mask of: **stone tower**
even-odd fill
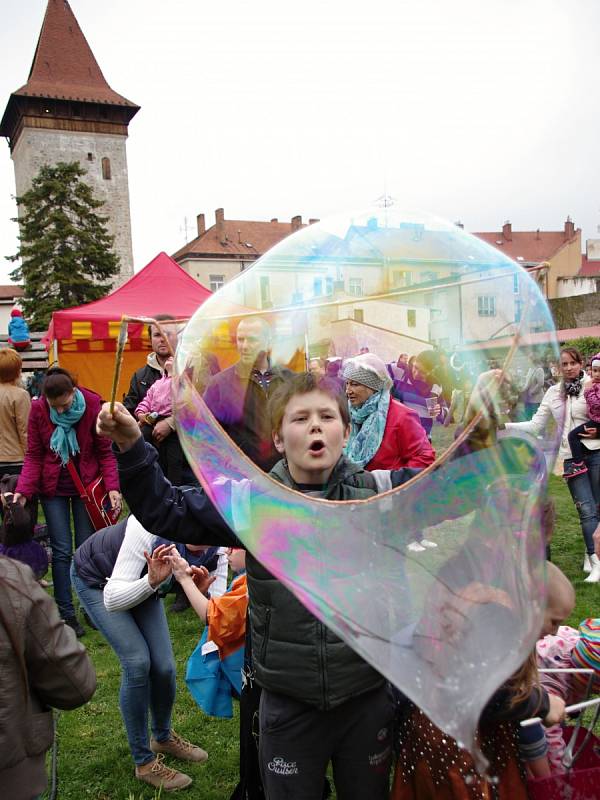
[[[116,287],[133,275],[133,263],[126,147],[129,123],[140,107],[113,91],[106,81],[67,1],[63,0],[49,0],[27,83],[11,94],[0,125],[0,134],[8,139],[15,170],[16,192],[19,197],[30,188],[32,180],[43,165],[76,161],[87,171],[87,180],[97,198],[106,202],[99,212],[109,217],[108,230],[115,238],[115,250],[120,262],[120,271],[114,282]]]

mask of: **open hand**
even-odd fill
[[[207,595],[209,589],[216,579],[216,576],[209,573],[206,567],[202,566],[198,567],[193,565],[190,569],[191,569],[194,582],[199,591],[206,595]]]
[[[171,575],[172,569],[171,564],[166,557],[175,549],[175,545],[159,545],[150,556],[149,552],[144,551],[144,556],[146,560],[148,568],[148,580],[151,587],[156,588]]]

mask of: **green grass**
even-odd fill
[[[96,667],[98,678],[98,688],[92,701],[79,710],[61,714],[58,724],[59,740],[59,798],[64,800],[156,800],[157,795],[150,787],[146,788],[135,779],[117,701],[120,681],[120,672],[117,658],[98,632],[89,630],[84,639]],[[212,719],[202,714],[189,695],[183,679],[187,659],[199,639],[201,626],[193,611],[189,610],[182,614],[168,614],[177,664],[178,690],[173,723],[177,732],[209,751],[209,761],[203,765],[184,767],[194,780],[192,787],[183,796],[205,800],[227,800],[237,781],[238,769],[238,709],[235,703],[235,717],[231,720]],[[557,512],[556,532],[552,544],[552,559],[571,580],[576,588],[577,606],[567,622],[575,627],[584,617],[600,615],[600,585],[584,584],[581,568],[584,549],[578,519],[565,484],[561,479],[550,477],[550,494],[556,500]],[[167,606],[173,601],[170,595]]]

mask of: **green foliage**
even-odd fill
[[[589,358],[599,352],[600,352],[600,338],[596,337],[583,337],[578,339],[572,340],[564,345],[566,347],[575,347],[585,358]]]
[[[95,199],[91,188],[83,179],[86,173],[78,162],[66,163],[61,162],[53,166],[46,165],[41,168],[28,191],[16,199],[22,213],[18,219],[20,230],[18,252],[7,260],[22,262],[11,273],[11,279],[23,282],[25,295],[22,303],[25,316],[33,330],[43,330],[47,327],[53,311],[89,302],[103,297],[110,289],[111,279],[118,271],[118,259],[113,250],[114,238],[108,234],[106,226],[108,217],[95,213],[105,202]]]

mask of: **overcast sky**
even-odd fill
[[[229,219],[288,219],[299,213],[306,219],[370,203],[387,191],[403,205],[420,207],[453,220],[462,220],[468,230],[498,230],[508,218],[516,229],[560,229],[569,214],[587,238],[595,237],[600,220],[600,167],[598,79],[600,72],[600,1],[592,0],[308,0],[302,2],[215,0],[71,0],[70,4],[111,88],[143,107],[129,126],[128,155],[135,269],[141,268],[162,249],[171,254],[185,242],[184,218],[193,239],[196,213],[206,212],[208,226],[214,222],[214,209],[223,206]],[[26,82],[47,0],[4,0],[0,38],[0,101],[3,111],[10,93]],[[7,143],[0,143],[0,257],[16,251],[14,173]],[[0,280],[5,280],[12,266],[2,261]]]

